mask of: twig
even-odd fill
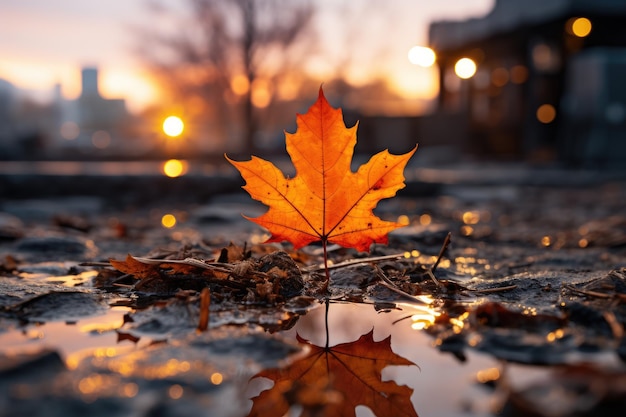
[[[613,334],[614,338],[619,341],[623,339],[624,333],[624,328],[622,324],[618,321],[615,315],[612,311],[606,311],[602,313],[605,320],[609,325]]]
[[[432,272],[434,272],[442,258],[451,241],[451,232],[448,232],[448,233],[445,238],[437,258],[435,262],[431,268]]]
[[[442,291],[443,292],[447,292],[447,291],[445,287],[435,276],[432,271],[433,270],[429,268],[427,271],[427,273],[431,279]]]
[[[86,261],[88,262],[82,262],[77,265],[82,266],[86,266],[101,267],[105,267],[110,266],[112,265],[108,262]]]
[[[404,257],[404,253],[399,254],[387,255],[382,256],[365,258],[354,259],[331,265],[328,266],[328,270],[346,267],[360,264],[377,262],[387,260],[402,258]],[[325,269],[324,266],[317,265],[301,269],[304,273],[312,272],[317,272]]]
[[[202,291],[200,297],[200,311],[198,329],[197,327],[198,332],[203,332],[207,330],[209,321],[210,297],[210,290],[207,286]]]
[[[407,293],[398,288],[393,282],[388,279],[382,270],[378,265],[374,264],[374,267],[376,271],[376,275],[380,280],[382,285],[394,292],[400,295],[404,298],[409,300],[410,302],[422,305],[430,305],[419,299],[418,298]]]
[[[434,264],[427,270],[427,273],[431,279],[438,287],[445,294],[447,291],[446,287],[435,277],[434,272],[442,258],[451,241],[451,232],[448,232],[440,250],[436,260]]]
[[[469,290],[473,292],[486,293],[484,294],[503,292],[512,290],[517,288],[517,285],[511,285],[507,286],[499,287],[480,289],[471,289]]]
[[[579,289],[571,285],[568,284],[563,287],[571,291],[580,295],[583,295],[591,297],[607,299],[614,297],[611,295],[593,291]]]

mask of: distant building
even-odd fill
[[[422,123],[425,131],[449,140],[450,134],[457,135],[456,143],[476,154],[538,160],[559,160],[572,164],[626,166],[626,30],[626,0],[497,0],[493,9],[486,17],[461,21],[443,21],[431,23],[429,34],[430,47],[436,51],[440,72],[440,91],[436,113]],[[476,64],[476,73],[466,80],[455,74],[455,66],[460,58],[471,58]]]
[[[126,108],[125,99],[107,99],[101,96],[98,83],[98,69],[94,67],[86,67],[81,70],[82,91],[77,99],[68,101],[63,100],[58,93],[58,104],[61,109],[61,124],[59,128],[60,138],[68,146],[90,149],[96,148],[103,149],[109,148],[115,141],[119,141],[123,131],[129,121],[130,116]]]
[[[79,124],[82,128],[90,130],[111,129],[116,127],[128,117],[125,101],[124,99],[105,99],[100,95],[98,83],[98,72],[97,68],[82,68],[82,89],[81,94],[77,100],[79,120]]]
[[[8,142],[12,140],[15,133],[15,125],[14,120],[17,109],[17,103],[15,95],[15,87],[6,80],[0,79],[0,149],[8,148]]]

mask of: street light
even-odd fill
[[[454,69],[457,76],[462,79],[468,79],[474,76],[476,72],[477,68],[476,63],[471,59],[466,57],[458,60],[455,65]]]
[[[410,63],[420,66],[425,68],[430,67],[435,63],[436,59],[436,55],[434,51],[430,48],[421,46],[413,46],[408,53],[408,59]]]

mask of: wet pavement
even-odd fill
[[[20,175],[2,178],[0,214],[0,416],[27,415],[196,415],[227,416],[270,415],[286,406],[320,416],[356,403],[357,415],[403,415],[381,399],[396,395],[397,402],[410,401],[404,415],[434,416],[535,415],[623,415],[626,389],[626,183],[621,173],[496,166],[457,166],[451,167],[416,167],[407,174],[408,186],[397,198],[382,201],[376,213],[388,220],[406,216],[410,225],[391,234],[389,245],[373,247],[369,255],[333,247],[330,304],[319,290],[320,249],[314,245],[294,253],[287,245],[261,245],[268,234],[240,215],[258,216],[265,210],[238,189],[241,181],[229,173],[166,178],[157,174],[87,178]],[[278,249],[287,251],[301,272],[304,287],[295,294],[277,293],[256,275],[262,266],[243,262],[246,250],[255,262]],[[108,259],[125,260],[128,255],[155,260],[216,260],[228,252],[220,267],[228,267],[232,282],[225,287],[216,271],[203,272],[188,264],[177,272],[175,285],[156,278],[172,272],[172,265],[147,266],[143,280],[111,266]],[[316,363],[318,349],[326,370],[334,367],[345,351],[361,359],[345,368],[369,382],[361,387],[367,398],[354,400],[354,382],[344,382],[344,368],[313,378],[321,382],[304,384],[308,374],[293,377],[304,363]],[[203,286],[211,290],[207,331],[198,331]],[[427,276],[449,231],[453,240],[433,272],[440,285]],[[367,362],[367,351],[376,351],[382,363]],[[361,264],[341,267],[341,262],[363,259]],[[177,222],[172,227],[165,217],[169,213]],[[280,273],[289,270],[272,260]],[[83,182],[72,191],[71,182]]]

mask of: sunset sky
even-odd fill
[[[151,16],[144,0],[0,0],[0,78],[27,92],[33,97],[45,99],[50,97],[53,86],[60,82],[65,98],[74,98],[80,93],[80,68],[87,65],[100,67],[100,92],[107,98],[126,98],[130,111],[139,111],[159,99],[159,90],[151,81],[136,53],[138,38],[132,27],[166,23],[147,21]],[[433,95],[431,72],[412,65],[407,61],[407,52],[414,44],[426,44],[428,25],[431,20],[467,18],[484,15],[493,7],[494,0],[399,0],[371,1],[367,4],[378,6],[365,9],[360,6],[366,2],[344,0],[349,12],[344,21],[330,11],[341,2],[329,0],[317,0],[320,10],[316,23],[324,32],[325,58],[319,62],[337,60],[340,54],[350,53],[352,64],[349,74],[353,83],[360,84],[378,76],[388,79],[391,87],[411,98]],[[359,40],[347,51],[333,49],[333,39],[342,34],[346,24],[358,25]],[[174,8],[183,8],[185,0],[161,0]],[[383,47],[387,55],[382,59],[374,55]],[[323,74],[324,68],[322,64],[317,70]]]

